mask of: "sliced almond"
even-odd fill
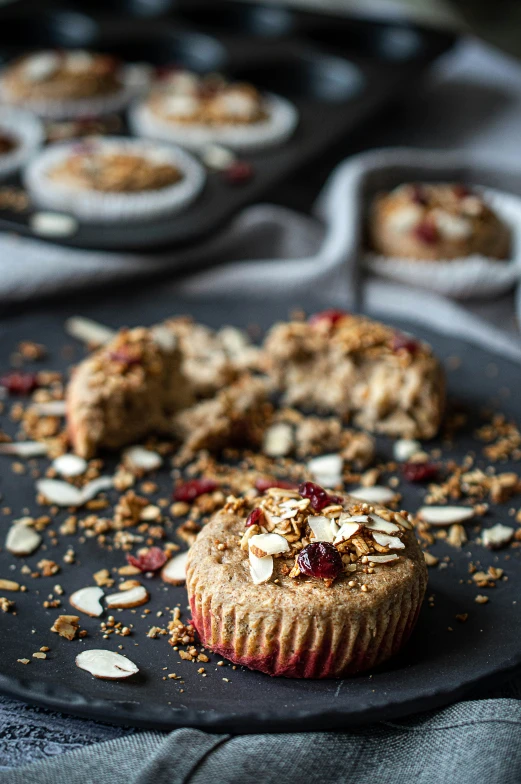
[[[313,537],[315,541],[333,542],[334,538],[334,532],[331,525],[331,520],[324,516],[308,516],[307,522],[313,533]]]
[[[151,333],[154,340],[164,351],[171,352],[176,348],[178,340],[174,331],[167,326],[159,324],[151,328]]]
[[[337,485],[342,481],[343,459],[339,454],[327,454],[309,460],[307,464],[307,468],[317,482],[321,485],[327,487],[333,487]]]
[[[397,533],[401,532],[399,526],[386,520],[373,512],[369,517],[369,521],[365,523],[365,527],[371,530],[374,530],[389,534]]]
[[[152,471],[160,468],[163,462],[162,456],[155,452],[138,445],[126,449],[123,454],[123,462],[131,469],[146,472]]]
[[[258,558],[262,558],[266,556],[282,553],[289,550],[289,542],[282,536],[275,533],[262,533],[251,537],[249,540],[249,544],[250,552],[253,552]]]
[[[336,545],[342,542],[347,541],[357,534],[362,526],[356,522],[346,522],[341,525],[333,543]]]
[[[293,432],[293,428],[287,423],[280,422],[271,426],[265,431],[264,435],[262,451],[267,455],[271,457],[280,457],[288,455],[292,450],[294,441]]]
[[[474,510],[468,507],[448,506],[424,506],[418,510],[419,517],[424,521],[432,525],[445,526],[470,520],[474,515]]]
[[[138,667],[126,657],[113,651],[99,649],[83,650],[76,658],[75,663],[81,669],[85,670],[95,677],[101,679],[112,680],[125,679],[139,672]]]
[[[101,615],[103,610],[100,600],[104,595],[103,591],[100,587],[94,586],[78,589],[69,598],[70,603],[75,609],[92,617],[97,617]]]
[[[14,555],[21,556],[26,556],[31,554],[38,548],[42,541],[41,535],[32,528],[19,522],[12,525],[7,534],[5,545],[7,550]]]
[[[101,476],[85,485],[81,490],[65,481],[52,479],[45,479],[39,480],[36,484],[37,491],[45,497],[50,503],[66,507],[78,507],[83,505],[94,498],[98,493],[113,486],[113,478],[106,476]]]
[[[391,536],[387,534],[381,533],[377,531],[373,531],[372,535],[375,541],[382,546],[386,547],[390,547],[392,549],[401,549],[405,548],[405,544],[397,537]]]
[[[116,335],[115,331],[99,323],[87,318],[77,316],[66,319],[65,326],[65,330],[68,334],[76,339],[94,347],[103,345],[108,342]]]
[[[37,402],[31,404],[29,410],[34,413],[40,416],[49,416],[64,417],[66,414],[66,400],[51,400],[53,401]]]
[[[28,458],[42,456],[46,455],[48,451],[48,446],[44,443],[33,441],[28,441],[24,442],[16,442],[0,443],[0,455],[10,455]]]
[[[149,599],[149,594],[144,586],[138,586],[127,591],[120,592],[106,596],[105,599],[107,605],[111,608],[118,608],[123,609],[136,607],[145,604]]]
[[[161,572],[161,577],[164,581],[173,585],[182,585],[186,580],[186,567],[188,555],[188,550],[177,554],[172,557],[163,568]]]
[[[250,550],[249,554],[250,570],[251,576],[254,584],[259,584],[267,582],[271,578],[273,571],[273,559],[271,555],[260,558],[255,555]]]
[[[368,556],[370,562],[379,563],[386,563],[398,560],[399,556],[394,553],[389,553],[391,554],[373,555]]]
[[[422,451],[422,446],[419,441],[408,439],[399,439],[394,443],[393,450],[394,459],[400,462],[406,462],[414,455],[421,451]]]
[[[390,502],[396,497],[396,492],[390,488],[383,486],[376,485],[369,487],[359,487],[349,491],[349,495],[357,499],[365,501],[369,503],[378,503],[385,504]]]
[[[491,549],[498,549],[508,544],[514,536],[514,528],[501,524],[497,524],[489,529],[483,529],[481,534],[483,545]]]
[[[64,477],[75,477],[83,475],[88,467],[87,461],[83,458],[74,454],[63,454],[53,460],[52,466],[58,474]]]
[[[101,492],[112,488],[114,483],[112,477],[108,476],[100,476],[87,484],[81,489],[82,500],[82,504],[84,504],[91,500]]]

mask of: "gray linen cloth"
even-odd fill
[[[339,782],[423,784],[470,784],[482,780],[490,784],[513,784],[521,780],[521,689],[516,682],[484,699],[471,699],[437,712],[342,733],[297,734],[231,737],[184,729],[168,734],[140,732],[62,716],[0,697],[0,784],[43,782],[54,784],[198,782]],[[351,306],[362,296],[366,309],[403,317],[403,301],[407,295],[409,316],[443,332],[448,321],[452,333],[480,343],[513,359],[521,359],[520,338],[513,324],[516,307],[513,294],[495,301],[463,303],[416,291],[376,278],[361,281],[356,261],[356,223],[349,211],[358,209],[360,202],[353,197],[365,171],[365,158],[345,163],[334,173],[311,218],[272,205],[248,208],[217,240],[177,257],[133,258],[65,250],[49,245],[4,237],[0,241],[0,298],[4,303],[27,301],[39,295],[79,290],[95,282],[107,285],[169,271],[173,263],[187,274],[211,262],[215,265],[171,285],[176,292],[204,296],[235,292],[252,296],[286,296],[312,289],[324,304]],[[397,144],[448,150],[463,146],[476,166],[475,152],[509,155],[513,170],[519,171],[518,129],[521,121],[521,66],[489,48],[469,40],[441,63],[420,96],[404,106],[387,127],[380,127],[364,140],[368,146]]]

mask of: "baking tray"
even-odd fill
[[[300,121],[294,136],[283,145],[240,157],[254,166],[253,180],[240,185],[227,183],[221,173],[209,172],[206,187],[198,199],[179,215],[140,223],[131,222],[111,224],[80,223],[76,232],[68,237],[52,238],[52,242],[84,248],[123,251],[147,251],[185,245],[208,236],[227,223],[245,205],[276,195],[277,186],[292,174],[302,170],[332,146],[341,142],[344,156],[351,136],[379,111],[402,96],[410,94],[433,61],[451,48],[457,37],[452,33],[400,23],[380,23],[368,20],[321,15],[272,6],[197,0],[168,1],[122,0],[47,5],[30,0],[20,0],[15,7],[0,9],[0,63],[26,52],[42,47],[87,48],[114,53],[130,62],[143,61],[159,66],[176,64],[199,72],[218,71],[289,98],[298,109]],[[32,209],[25,212],[0,211],[0,229],[32,237],[31,219]]]
[[[31,590],[15,595],[18,615],[0,614],[1,690],[32,703],[99,720],[164,730],[182,726],[239,733],[339,729],[435,708],[500,682],[521,666],[521,638],[519,634],[521,577],[519,548],[492,553],[473,543],[458,551],[439,541],[431,551],[440,557],[451,556],[446,568],[430,569],[427,596],[435,596],[434,607],[424,606],[416,630],[402,654],[370,674],[333,681],[311,681],[274,678],[240,668],[215,666],[220,657],[212,656],[204,680],[197,672],[198,665],[180,660],[164,638],[147,639],[144,632],[157,621],[154,612],[180,602],[184,609],[187,599],[183,588],[165,587],[157,577],[151,581],[150,621],[122,610],[118,617],[137,626],[134,637],[101,639],[98,620],[81,617],[82,626],[90,632],[85,642],[62,640],[49,630],[59,610],[45,610],[40,604],[58,581],[70,595],[71,589],[90,584],[92,572],[104,565],[121,565],[121,554],[103,554],[103,564],[91,539],[80,545],[75,538],[62,537],[60,555],[70,543],[76,549],[77,563],[73,568],[64,564],[58,577],[25,580]],[[214,327],[228,322],[244,327],[255,323],[266,329],[274,320],[286,317],[293,306],[314,307],[307,302],[247,302],[229,301],[193,303],[172,298],[170,291],[158,285],[131,293],[48,304],[27,314],[14,311],[0,322],[0,370],[7,367],[10,354],[21,339],[36,339],[47,344],[51,354],[44,366],[65,369],[62,347],[75,342],[63,335],[63,321],[68,316],[78,312],[114,327],[153,322],[172,314],[188,312]],[[466,412],[470,418],[452,451],[441,439],[435,442],[444,452],[460,458],[472,447],[479,458],[482,445],[471,436],[484,406],[501,407],[507,415],[519,418],[521,410],[517,389],[519,374],[518,366],[459,340],[415,329],[450,367],[448,383],[450,405]],[[117,651],[117,644],[142,669],[138,677],[122,683],[95,680],[74,666],[75,655],[84,647],[106,647]],[[36,511],[33,482],[29,476],[13,476],[9,457],[0,459],[0,487],[3,508],[11,507],[11,514],[0,514],[0,542],[13,516]],[[509,581],[499,581],[495,590],[479,589],[469,582],[469,561],[503,567]],[[401,482],[404,508],[414,511],[421,505],[425,488]],[[495,508],[484,520],[485,525],[510,521],[507,510],[514,502]],[[30,655],[42,645],[51,647],[47,659],[23,666],[15,660]],[[0,574],[17,579],[20,573],[8,569],[14,558],[0,551]],[[159,495],[165,495],[172,487],[166,470],[158,473]],[[378,454],[383,457],[391,456],[392,444],[389,439],[378,439]],[[478,592],[490,595],[489,605],[477,605],[473,600]],[[168,671],[181,675],[184,683],[162,679]],[[24,559],[33,569],[44,551]],[[83,356],[83,348],[75,343],[74,362]],[[460,624],[454,616],[469,612],[468,622]],[[4,415],[1,426],[12,431],[13,426]],[[455,355],[461,358],[461,366],[447,360]],[[470,539],[477,535],[469,526]]]

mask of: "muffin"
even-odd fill
[[[44,134],[43,127],[38,119],[29,112],[9,107],[0,107],[0,178],[6,178],[11,176],[27,162],[43,142]]]
[[[436,435],[443,415],[445,396],[445,384],[443,370],[428,345],[385,325],[367,318],[338,311],[324,311],[305,321],[284,322],[274,325],[267,335],[263,346],[265,366],[274,384],[283,394],[284,402],[323,413],[333,412],[365,429],[395,437],[416,438],[430,438]]]
[[[116,58],[110,55],[78,50],[44,50],[25,55],[8,65],[0,75],[0,96],[5,103],[22,106],[45,118],[70,118],[86,115],[93,116],[123,109],[136,93],[134,81],[130,77],[130,71]]]
[[[190,148],[199,148],[211,143],[217,142],[236,149],[248,150],[282,143],[292,134],[297,122],[296,109],[286,100],[274,95],[263,95],[251,84],[230,82],[219,76],[213,75],[202,77],[190,72],[173,71],[157,82],[148,98],[134,108],[130,115],[131,126],[136,134],[167,141],[172,141]]]
[[[371,249],[382,256],[422,261],[430,261],[462,259],[475,254],[495,259],[504,259],[510,251],[510,233],[508,228],[487,204],[482,196],[461,184],[430,183],[403,184],[390,192],[377,195],[372,204],[369,219],[369,238]]]
[[[131,330],[121,330],[115,338],[76,367],[67,389],[67,422],[69,437],[75,453],[86,458],[93,457],[100,448],[116,449],[139,440],[152,432],[171,432],[171,417],[177,411],[192,402],[186,381],[181,370],[181,355],[174,335],[137,327]]]
[[[426,564],[407,516],[345,496],[333,496],[309,481],[295,491],[273,488],[256,501],[253,510],[245,499],[229,499],[225,507],[202,530],[188,554],[187,586],[193,622],[205,646],[231,661],[271,675],[304,678],[338,678],[372,669],[400,651],[412,632],[420,610],[427,583]]]
[[[32,162],[25,172],[25,183],[33,201],[42,207],[69,212],[86,221],[148,220],[176,213],[193,201],[203,187],[204,173],[201,166],[190,156],[178,148],[139,140],[106,137],[102,139],[91,139],[80,143],[68,142],[51,145]]]

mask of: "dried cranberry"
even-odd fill
[[[255,525],[261,525],[261,522],[264,516],[263,512],[261,508],[257,507],[249,514],[246,520],[245,527],[249,527]]]
[[[146,552],[136,557],[127,553],[127,560],[129,564],[137,568],[142,572],[153,572],[163,567],[167,560],[167,557],[163,551],[158,547],[152,547]]]
[[[422,220],[414,229],[414,234],[416,238],[425,244],[432,245],[436,243],[438,239],[438,232],[434,222],[427,220]]]
[[[308,320],[309,324],[315,324],[327,322],[332,326],[333,326],[340,320],[349,314],[344,311],[337,309],[330,309],[311,315]]]
[[[10,394],[18,394],[25,395],[31,392],[39,386],[37,375],[32,373],[19,371],[12,371],[0,376],[0,386],[6,388]]]
[[[340,503],[344,500],[340,496],[334,495],[329,495],[322,487],[315,483],[308,481],[299,485],[298,490],[299,493],[302,497],[310,499],[311,505],[315,511],[320,511],[325,507],[331,504]]]
[[[405,334],[400,332],[396,332],[393,337],[391,345],[391,349],[396,352],[402,350],[406,351],[411,354],[415,354],[419,348],[419,343],[413,338]]]
[[[471,191],[466,185],[462,184],[455,184],[453,187],[453,192],[457,199],[462,199],[468,196],[472,195]]]
[[[423,206],[427,205],[427,198],[424,190],[420,184],[413,184],[412,186],[411,193],[412,201],[417,204]]]
[[[118,362],[129,366],[141,363],[138,355],[129,351],[123,348],[110,352],[109,356],[111,361]]]
[[[312,577],[332,580],[336,578],[342,570],[343,566],[342,558],[338,550],[331,543],[317,541],[309,544],[301,550],[297,558],[297,563],[300,570],[303,574]]]
[[[297,485],[296,483],[291,482],[283,480],[266,478],[258,478],[255,482],[255,487],[259,492],[263,493],[272,488],[288,489],[289,490],[296,489]]]
[[[244,184],[248,182],[253,178],[254,172],[252,165],[244,161],[234,161],[223,173],[224,179],[231,184]]]
[[[212,492],[219,487],[218,483],[210,479],[191,479],[175,488],[173,495],[173,500],[178,501],[189,502],[193,501],[198,497],[204,494]]]
[[[407,462],[402,465],[403,476],[406,480],[412,482],[422,482],[434,479],[438,476],[438,466],[435,464],[426,462],[422,463],[418,462]]]

